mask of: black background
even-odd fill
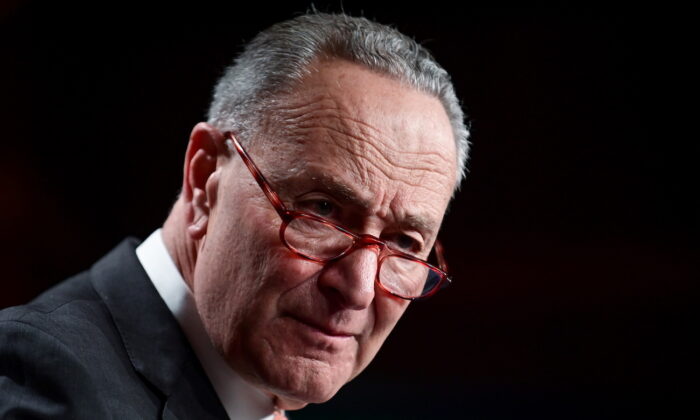
[[[685,55],[683,12],[586,6],[511,8],[473,4],[458,7],[435,1],[421,5],[345,1],[344,10],[391,24],[425,44],[449,72],[473,124],[471,171],[446,220],[442,234],[456,284],[430,300],[413,304],[369,369],[326,404],[291,413],[291,418],[681,418],[697,387],[690,373],[695,353],[690,344],[698,329],[691,317],[692,287],[698,278],[697,138],[677,127],[684,118],[676,100],[684,88],[680,56]],[[146,7],[136,4],[64,5],[15,1],[0,6],[1,78],[0,219],[2,227],[0,307],[23,303],[54,283],[85,268],[127,235],[143,238],[162,223],[179,190],[183,156],[190,129],[204,117],[212,87],[226,64],[259,30],[307,10],[309,2],[212,5],[203,1],[188,6]],[[339,11],[341,2],[314,2],[321,11]]]

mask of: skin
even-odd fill
[[[298,409],[310,402],[325,402],[369,364],[407,307],[409,302],[386,294],[375,283],[379,249],[373,246],[363,247],[332,263],[320,264],[299,259],[279,241],[280,219],[237,154],[228,151],[221,132],[202,122],[192,132],[185,161],[183,191],[163,228],[165,243],[193,292],[200,316],[215,348],[244,379],[271,395],[279,408]],[[352,63],[337,60],[315,64],[313,72],[289,95],[278,102],[274,120],[264,121],[261,137],[245,143],[249,153],[288,207],[319,214],[358,232],[375,235],[418,255],[432,247],[455,184],[456,151],[449,120],[438,99]]]

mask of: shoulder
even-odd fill
[[[116,411],[132,418],[141,418],[137,411],[128,413],[138,407],[144,410],[152,405],[150,394],[131,367],[126,351],[107,308],[93,288],[88,271],[64,282],[43,294],[29,304],[0,311],[0,418],[50,417],[55,418],[111,418]]]
[[[33,417],[82,418],[80,413],[95,412],[97,418],[108,416],[103,405],[87,390],[96,388],[95,378],[87,361],[90,352],[85,344],[98,329],[93,326],[98,317],[87,315],[99,313],[94,302],[75,300],[61,301],[52,293],[30,304],[6,309],[0,312],[0,418],[20,418]]]
[[[70,347],[80,349],[85,344],[94,344],[96,336],[115,334],[108,311],[91,285],[88,272],[84,272],[59,284],[45,292],[27,305],[13,307],[0,311],[0,336],[13,335],[5,340],[0,340],[0,347],[2,351],[20,344],[15,336],[20,333],[23,338],[30,336],[47,338],[49,337]]]

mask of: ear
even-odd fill
[[[201,239],[206,233],[211,209],[215,206],[220,173],[219,168],[223,157],[228,155],[224,142],[224,136],[217,129],[206,123],[198,123],[193,129],[189,141],[185,159],[184,167],[182,197],[184,201],[186,210],[186,221],[189,235],[196,240]]]

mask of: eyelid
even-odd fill
[[[309,207],[300,206],[300,204],[307,203],[311,203],[315,202],[326,201],[330,203],[335,211],[337,213],[342,210],[342,206],[332,197],[327,194],[319,192],[311,192],[300,195],[302,196],[295,197],[293,205],[295,209],[309,212],[314,214],[316,213],[308,208]],[[331,216],[323,215],[320,216],[332,219],[336,219],[340,216],[337,214]]]
[[[425,250],[425,243],[422,236],[419,232],[397,232],[394,236],[394,238],[404,236],[411,239],[413,243],[410,248],[405,248],[398,245],[398,241],[393,241],[394,245],[392,246],[397,250],[408,253],[417,255]],[[390,239],[388,242],[392,242]]]

